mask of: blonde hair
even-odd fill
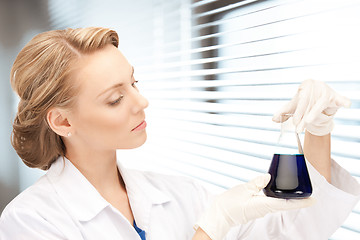
[[[19,95],[20,99],[18,106],[18,111],[14,120],[11,141],[14,148],[19,156],[27,166],[47,170],[56,159],[60,156],[65,156],[66,149],[61,137],[51,130],[47,122],[46,117],[47,113],[50,108],[57,107],[67,109],[74,106],[77,89],[71,74],[77,61],[82,55],[93,52],[104,47],[108,44],[118,47],[118,36],[116,32],[109,29],[92,27],[90,28],[56,30],[45,32],[37,35],[21,50],[16,59],[11,70],[11,75],[10,79],[13,90]]]

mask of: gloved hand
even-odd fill
[[[236,186],[218,196],[207,211],[202,216],[198,223],[194,226],[196,230],[200,226],[212,240],[218,240],[222,239],[232,227],[240,224],[244,224],[250,221],[264,216],[269,213],[300,208],[307,207],[315,203],[315,199],[311,198],[296,200],[289,200],[267,197],[264,195],[258,195],[259,191],[267,185],[271,178],[270,174],[264,174],[247,183]]]
[[[350,107],[351,103],[349,99],[338,94],[336,92],[323,82],[314,80],[305,80],[299,87],[297,92],[293,99],[289,102],[278,112],[273,117],[273,121],[278,122],[287,120],[287,117],[280,119],[283,114],[293,114],[293,122],[296,127],[296,131],[299,133],[305,129],[313,135],[322,136],[326,135],[332,131],[334,125],[333,120],[334,115],[340,107]]]

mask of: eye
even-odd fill
[[[114,106],[119,104],[123,97],[123,96],[122,94],[119,98],[114,101],[113,101],[107,104],[111,105],[109,106]]]

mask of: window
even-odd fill
[[[360,85],[358,67],[360,63],[360,49],[358,45],[360,35],[356,29],[360,26],[360,18],[358,14],[360,7],[359,3],[354,1],[256,1],[233,10],[224,12],[217,21],[219,25],[218,40],[218,56],[221,60],[218,64],[218,68],[223,70],[220,79],[231,84],[223,85],[216,90],[227,96],[238,96],[232,99],[223,99],[222,104],[237,106],[237,110],[245,115],[244,122],[239,121],[238,128],[243,129],[243,137],[246,142],[253,143],[248,149],[253,149],[254,153],[261,149],[261,154],[266,154],[265,149],[272,144],[271,137],[276,127],[269,124],[269,117],[277,110],[273,108],[281,106],[295,94],[297,86],[306,78],[312,78],[325,81],[338,92],[352,100],[352,107],[348,109],[341,109],[337,114],[335,120],[336,126],[332,134],[332,157],[344,167],[359,180],[360,176],[360,156],[357,150],[360,146]],[[356,239],[360,237],[360,227],[356,224],[360,219],[360,206],[358,205],[343,226],[333,235],[331,239]],[[265,146],[257,148],[255,144],[262,144]],[[249,161],[250,167],[254,165]]]
[[[186,47],[180,50],[184,55],[182,59],[171,59],[167,56],[180,56],[179,49],[167,51],[162,55],[163,62],[158,66],[159,76],[154,73],[153,65],[147,66],[148,72],[142,72],[145,79],[147,74],[154,74],[153,80],[146,80],[147,95],[155,106],[148,112],[152,115],[150,124],[156,125],[149,129],[149,142],[140,152],[146,152],[146,158],[141,162],[154,170],[162,169],[191,176],[201,180],[216,188],[227,188],[243,181],[247,181],[262,172],[267,171],[279,130],[278,124],[272,123],[271,118],[274,112],[293,97],[299,84],[308,77],[324,81],[339,92],[352,100],[352,108],[339,110],[335,119],[336,127],[333,132],[332,156],[356,178],[360,180],[360,156],[357,150],[360,146],[360,85],[358,67],[360,63],[359,35],[356,29],[360,26],[359,5],[356,1],[291,1],[269,0],[265,1],[197,1],[192,4],[192,16],[191,39],[178,39],[172,42],[174,47],[182,41]],[[354,239],[360,237],[360,229],[356,224],[360,219],[360,206],[357,206],[343,226],[333,235],[332,239]]]
[[[96,25],[115,28],[120,36],[120,48],[135,67],[135,76],[139,81],[139,88],[151,102],[147,112],[148,130],[148,142],[140,149],[119,151],[119,157],[128,166],[161,172],[187,175],[199,179],[215,191],[230,187],[240,182],[247,181],[260,174],[267,171],[279,131],[279,126],[271,121],[272,114],[294,95],[300,82],[308,78],[322,80],[353,101],[350,109],[340,109],[335,118],[336,127],[333,132],[332,156],[360,182],[360,81],[359,77],[360,51],[358,44],[360,40],[360,2],[355,0],[332,1],[318,0],[248,0],[240,1],[226,0],[172,1],[158,0],[150,1],[140,0],[136,3],[116,1],[109,5],[92,0],[75,4],[71,1],[50,0],[49,5],[53,28]],[[330,239],[360,239],[360,205],[358,205],[342,227]],[[72,9],[70,13],[60,9]]]

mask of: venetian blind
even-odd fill
[[[298,86],[304,79],[311,78],[325,81],[338,92],[352,99],[352,108],[342,109],[337,113],[335,120],[336,127],[333,132],[332,157],[348,170],[359,180],[360,174],[360,154],[357,150],[360,146],[360,81],[359,77],[360,51],[358,44],[360,37],[356,31],[360,26],[359,3],[355,1],[242,1],[228,4],[223,1],[198,1],[191,5],[191,36],[181,35],[181,24],[186,24],[187,19],[182,19],[181,12],[172,12],[179,15],[179,22],[171,21],[172,14],[164,16],[161,23],[165,30],[161,31],[163,43],[153,48],[157,55],[153,63],[139,66],[144,87],[151,104],[148,113],[151,118],[148,144],[144,146],[145,160],[156,170],[163,168],[165,172],[171,171],[190,176],[223,188],[227,188],[239,182],[246,181],[267,170],[278,134],[279,126],[271,121],[272,114],[295,94]],[[343,226],[333,235],[332,239],[355,239],[360,237],[360,208],[358,205]]]
[[[142,1],[111,1],[111,6],[93,1],[88,1],[85,8],[81,10],[81,19],[73,26],[98,25],[115,28],[120,36],[120,49],[135,67],[135,76],[139,81],[138,87],[151,103],[147,110],[148,142],[137,150],[119,151],[119,156],[128,166],[167,173],[186,175],[198,179],[214,190],[225,189],[253,178],[268,169],[279,132],[279,126],[271,121],[273,113],[294,96],[298,86],[304,79],[311,78],[324,81],[341,94],[351,99],[352,108],[339,110],[334,120],[336,125],[332,135],[332,157],[360,181],[360,67],[360,33],[360,2],[356,0],[258,0],[234,1],[230,0],[174,1],[156,0]],[[360,205],[358,205],[340,229],[330,239],[360,239]],[[54,20],[55,25],[66,21]]]

